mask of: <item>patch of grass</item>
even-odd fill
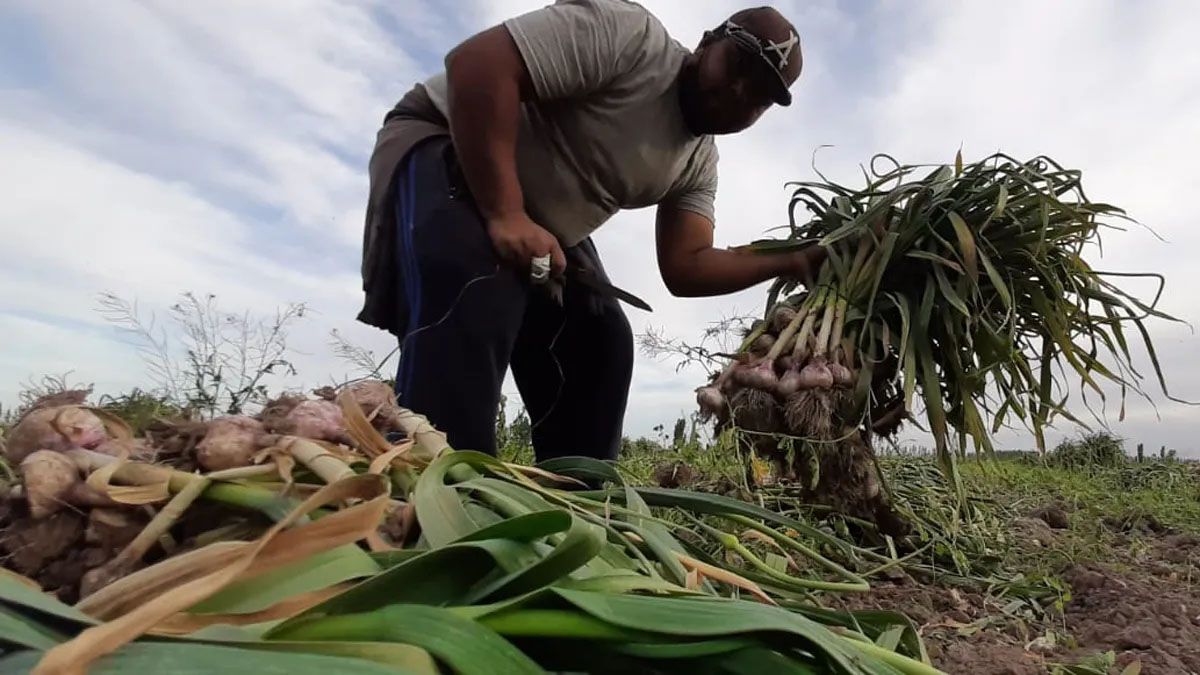
[[[186,419],[191,417],[190,413],[164,395],[147,392],[140,389],[133,389],[132,391],[114,396],[108,395],[101,396],[97,406],[118,416],[128,423],[135,435],[141,435],[151,423],[158,419]]]
[[[969,498],[962,505],[941,476],[934,455],[910,450],[881,455],[880,463],[896,505],[915,528],[906,542],[877,543],[872,546],[880,555],[905,558],[905,569],[937,583],[980,585],[1003,597],[1053,602],[1066,592],[1057,576],[1072,564],[1110,560],[1113,546],[1137,547],[1138,532],[1122,533],[1120,523],[1128,521],[1132,530],[1145,521],[1180,530],[1200,532],[1200,470],[1197,465],[1168,459],[1137,462],[1125,456],[1117,439],[1094,434],[1059,446],[1059,459],[1047,461],[1029,453],[1010,452],[994,459],[969,458],[960,465]],[[745,465],[733,436],[722,436],[707,444],[678,431],[673,439],[662,433],[656,438],[625,439],[618,465],[631,485],[653,485],[655,468],[666,462],[684,462],[703,478],[692,488],[704,490],[721,481],[730,486],[745,486]],[[769,486],[752,491],[736,490],[740,497],[799,519],[848,541],[856,528],[871,527],[802,501],[787,487]],[[1035,546],[1015,523],[1046,504],[1057,504],[1068,514],[1070,529],[1057,530],[1053,540]],[[519,417],[510,424],[501,456],[508,461],[533,461],[525,420]],[[841,560],[854,569],[869,571],[880,563],[862,560]],[[840,560],[840,552],[807,540],[803,543]]]
[[[1121,466],[1127,461],[1122,439],[1105,432],[1095,432],[1082,435],[1076,439],[1061,441],[1046,458],[1048,462],[1064,468],[1088,470],[1098,468],[1109,468]]]
[[[1029,510],[1049,501],[1063,502],[1073,514],[1073,525],[1085,526],[1106,516],[1120,515],[1131,510],[1139,510],[1152,514],[1168,526],[1188,530],[1200,530],[1200,485],[1192,465],[1176,462],[1127,463],[1104,470],[1081,471],[1055,466],[1003,461],[999,462],[970,462],[963,468],[976,492],[1007,500],[1016,510]]]
[[[1168,460],[1137,463],[1127,460],[1115,466],[1089,465],[1085,467],[1062,466],[1023,459],[998,461],[980,460],[965,462],[962,471],[971,493],[1010,510],[1012,517],[1023,516],[1046,504],[1058,504],[1068,515],[1070,527],[1059,535],[1052,546],[1043,547],[1033,554],[1026,546],[1019,551],[1019,559],[1006,561],[1005,566],[1053,574],[1069,564],[1112,560],[1113,547],[1123,545],[1119,535],[1128,534],[1133,540],[1124,542],[1124,546],[1137,547],[1140,536],[1136,524],[1147,522],[1186,532],[1200,532],[1200,475],[1193,464]],[[1124,521],[1133,531],[1126,533],[1116,531]]]
[[[697,420],[688,421],[682,418],[675,423],[672,437],[660,432],[657,438],[643,436],[635,438],[626,437],[622,439],[617,466],[631,485],[653,485],[655,467],[665,462],[684,462],[709,482],[727,479],[740,486],[744,481],[744,463],[731,436],[723,436],[708,444],[700,438]],[[531,464],[535,463],[529,416],[522,410],[509,422],[502,411],[497,421],[498,457],[503,461]]]
[[[672,442],[664,434],[657,439],[643,437],[635,439],[624,439],[618,466],[632,485],[650,485],[654,483],[654,469],[664,462],[682,462],[688,465],[709,482],[727,479],[735,484],[744,484],[745,464],[731,435],[719,437],[711,444],[701,442],[694,433],[681,439],[678,434]]]

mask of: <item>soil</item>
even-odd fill
[[[203,438],[207,430],[207,424],[201,421],[185,420],[176,421],[156,420],[144,430],[148,444],[154,449],[154,462],[189,472],[197,468],[195,448]]]
[[[1167,565],[1156,564],[1137,574],[1118,574],[1099,566],[1083,566],[1070,570],[1068,578],[1077,596],[1066,608],[1066,622],[1072,626],[1082,647],[1098,650],[1115,650],[1119,668],[1138,660],[1142,665],[1142,673],[1200,673],[1200,595],[1180,579],[1179,574]]]
[[[675,489],[689,486],[695,483],[699,477],[697,471],[692,467],[684,462],[678,461],[662,462],[654,467],[654,481],[661,487]]]
[[[37,581],[43,589],[65,602],[71,603],[78,599],[80,578],[90,569],[111,558],[111,552],[85,541],[88,523],[87,515],[68,509],[38,520],[30,519],[22,504],[18,506],[13,500],[0,499],[0,553],[4,566]]]
[[[1054,529],[1065,529],[1069,527],[1069,519],[1067,511],[1063,505],[1056,503],[1051,503],[1038,508],[1030,513],[1030,517],[1039,519],[1046,523],[1047,526]]]
[[[1026,607],[1006,607],[1012,600],[994,597],[977,590],[919,583],[907,576],[889,583],[875,584],[870,594],[840,598],[833,604],[844,609],[886,609],[902,611],[917,624],[933,664],[951,675],[1039,675],[1052,672],[1054,665],[1076,663],[1088,657],[1110,651],[1116,656],[1115,675],[1136,661],[1145,675],[1200,675],[1200,541],[1200,537],[1184,533],[1151,533],[1148,537],[1139,531],[1133,537],[1115,542],[1112,559],[1102,564],[1074,565],[1059,573],[1072,591],[1061,613],[1053,610],[1034,617]],[[1052,529],[1041,518],[1027,518],[1039,524],[1049,534]]]

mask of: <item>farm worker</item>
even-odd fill
[[[562,0],[474,35],[448,53],[443,71],[414,86],[386,116],[372,155],[362,268],[365,304],[357,319],[395,334],[401,342],[396,384],[399,404],[427,416],[456,449],[496,452],[495,421],[503,382],[509,365],[532,424],[532,440],[538,461],[568,454],[615,460],[620,443],[634,356],[631,327],[617,300],[568,281],[560,298],[534,282],[537,258],[549,257],[550,274],[558,278],[569,263],[607,280],[590,235],[620,209],[657,206],[655,236],[661,278],[674,297],[725,295],[780,276],[805,279],[825,256],[820,248],[777,255],[752,255],[713,247],[718,158],[713,136],[744,131],[773,105],[790,105],[789,89],[801,72],[801,49],[795,27],[776,10],[764,7],[739,11],[707,32],[693,51],[683,47],[642,5],[622,0]]]

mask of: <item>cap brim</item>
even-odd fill
[[[788,84],[780,72],[772,70],[776,77],[772,81],[772,86],[775,102],[781,106],[789,106],[792,101],[792,97]]]

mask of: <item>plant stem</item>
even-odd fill
[[[727,539],[723,537],[721,543],[728,549],[736,553],[748,562],[751,566],[771,579],[776,584],[793,591],[803,592],[807,590],[822,590],[834,592],[867,592],[871,589],[866,581],[860,583],[832,582],[794,577],[779,572],[765,563],[736,539],[733,535],[729,535]]]
[[[210,472],[203,475],[212,480],[237,480],[262,476],[272,476],[277,474],[278,468],[274,462],[265,462],[265,463],[242,467],[238,467]]]
[[[845,644],[850,645],[867,655],[881,661],[907,675],[947,675],[943,672],[929,665],[890,650],[880,647],[872,642],[856,639],[845,634],[840,631],[833,631],[843,639]]]
[[[278,521],[287,515],[300,501],[266,490],[227,482],[213,482],[207,487],[202,496],[205,500],[243,509],[258,511],[274,521]],[[331,512],[325,509],[314,510],[310,516],[314,519]]]
[[[852,582],[853,590],[865,592],[869,590],[869,582],[863,577],[852,572],[836,562],[825,557],[796,540],[780,533],[775,530],[749,518],[735,514],[722,516],[729,520],[750,528],[766,535],[785,547],[790,548],[822,566],[826,569]]]
[[[836,347],[840,345],[842,341],[842,334],[844,327],[844,320],[848,305],[847,299],[844,296],[837,299],[834,317],[832,334],[829,339],[829,348],[832,352]]]
[[[876,567],[865,573],[865,577],[872,577],[892,568],[899,567],[905,567],[905,563],[920,556],[934,546],[936,542],[931,542],[918,549],[902,557],[896,558],[890,562]]]
[[[833,316],[838,297],[837,288],[833,287],[828,294],[825,303],[820,333],[818,335],[814,356],[825,356],[828,351],[828,343],[832,327],[833,320]]]
[[[791,576],[777,571],[769,566],[743,545],[735,535],[714,528],[704,523],[699,519],[687,514],[698,526],[727,550],[737,554],[755,570],[765,576],[758,582],[764,582],[793,593],[806,593],[811,590],[825,590],[835,592],[862,592],[868,590],[870,586],[837,582],[828,582]]]
[[[865,260],[855,279],[855,286],[851,289],[852,297],[859,298],[871,292],[874,286],[873,277],[872,273],[876,267],[884,262],[881,257],[881,252],[877,249],[873,249]]]
[[[181,489],[119,553],[101,566],[95,568],[83,577],[81,584],[81,595],[87,596],[129,573],[132,569],[160,539],[178,520],[190,505],[196,500],[209,484],[209,479],[194,475],[192,481]]]
[[[295,459],[305,465],[326,483],[331,484],[340,480],[357,474],[344,462],[319,445],[308,440],[299,437],[285,441],[284,447]]]
[[[804,318],[804,314],[798,311],[795,316],[784,329],[780,334],[764,358],[764,362],[771,363],[782,353],[784,347],[795,334]]]
[[[753,329],[744,339],[737,350],[739,353],[746,352],[754,341],[766,332],[770,325],[770,322],[764,319],[759,326]]]
[[[407,409],[401,408],[396,415],[396,422],[406,436],[414,441],[415,445],[414,450],[420,450],[419,454],[414,451],[414,456],[425,461],[431,461],[445,452],[453,451],[450,447],[445,433],[439,431],[423,416]]]
[[[235,483],[214,481],[209,484],[202,494],[204,499],[236,507],[259,511],[275,521],[288,514],[295,501],[264,489]],[[139,462],[125,462],[113,473],[112,481],[132,485],[148,485],[167,481],[169,490],[173,493],[180,492],[196,479],[195,474]],[[83,469],[89,472],[118,461],[117,457],[79,448],[65,453]]]
[[[797,366],[808,357],[808,345],[811,340],[817,313],[815,306],[806,308],[806,315],[804,323],[801,329],[792,353],[797,362]],[[813,304],[818,305],[823,301],[828,289],[823,287],[817,292],[817,301]]]
[[[209,486],[210,480],[204,477],[195,477],[190,483],[177,492],[126,547],[109,563],[118,567],[130,566],[141,560],[162,535],[167,533],[189,507]]]
[[[415,470],[410,467],[399,467],[393,466],[390,471],[389,474],[394,489],[394,493],[407,497],[409,496],[416,485],[419,475]]]
[[[844,336],[841,341],[841,349],[845,359],[843,364],[852,369],[856,368],[857,364],[856,354],[854,350],[855,341],[852,333]]]
[[[862,276],[862,272],[865,260],[870,249],[870,241],[869,236],[864,236],[860,239],[857,251],[852,263],[851,268],[844,282],[845,288],[849,289],[853,288],[853,284]]]

